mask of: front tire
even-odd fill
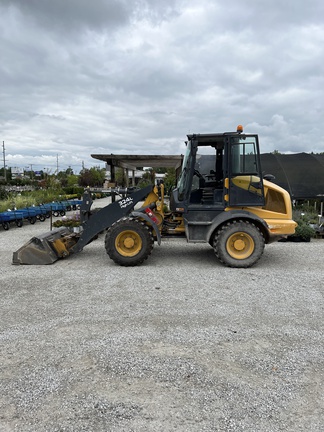
[[[124,266],[135,266],[144,262],[152,252],[154,241],[151,231],[145,224],[137,219],[127,218],[123,218],[112,225],[108,230],[105,239],[105,245],[106,251],[110,258],[117,264]]]
[[[263,235],[257,226],[247,221],[238,220],[230,222],[223,226],[216,236],[215,236],[213,245],[216,256],[225,266],[240,268],[247,268],[253,266],[261,257],[263,253],[265,243]]]

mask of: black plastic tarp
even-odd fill
[[[271,174],[275,176],[274,182],[288,191],[293,199],[319,199],[324,200],[324,155],[303,153],[286,155],[284,154],[276,154],[269,153],[265,154],[261,154],[261,161],[263,174]]]

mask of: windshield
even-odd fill
[[[177,186],[179,195],[179,199],[182,200],[184,196],[184,193],[186,189],[186,187],[189,171],[190,173],[191,157],[191,142],[189,141],[187,145],[186,153],[185,153],[183,161],[181,174],[179,178]]]

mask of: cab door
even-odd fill
[[[263,206],[265,201],[264,198],[264,192],[261,169],[258,139],[257,135],[238,135],[227,137],[228,143],[227,150],[228,148],[228,180],[227,184],[229,197],[229,206]]]

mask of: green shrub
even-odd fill
[[[63,188],[64,193],[68,195],[72,195],[81,196],[83,195],[84,189],[83,187],[75,186],[69,186],[71,187],[67,187]]]
[[[295,233],[291,236],[294,237],[298,237],[302,239],[303,240],[309,240],[310,238],[314,238],[316,233],[314,229],[306,223],[303,219],[300,219],[296,221],[298,224],[298,225],[295,230]]]

